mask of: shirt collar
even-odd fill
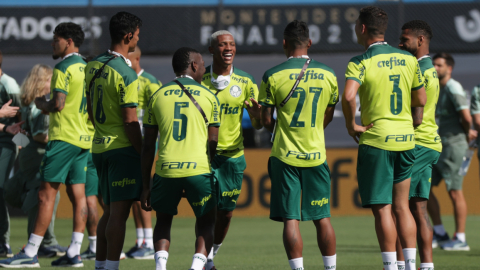
[[[372,43],[367,49],[367,50],[371,48],[370,47],[377,45],[387,45],[387,42],[383,41],[379,41]]]
[[[425,55],[417,59],[418,62],[423,59],[425,58],[429,58],[431,57],[427,54],[428,55]]]
[[[75,52],[68,54],[61,59],[64,60],[69,57],[75,55],[82,57],[81,56],[79,53]]]
[[[288,60],[294,58],[302,58],[307,59],[311,58],[307,55],[302,55],[300,56],[295,57],[291,56],[286,60]]]
[[[139,73],[136,75],[139,77],[143,74],[144,70],[145,69],[141,69]]]
[[[176,79],[181,78],[188,78],[194,80],[193,77],[192,77],[188,75],[179,75],[181,76],[177,76]]]
[[[131,61],[121,54],[115,51],[109,49],[108,52],[109,53],[118,57],[121,57],[126,63],[130,68],[132,66]]]

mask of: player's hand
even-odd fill
[[[1,109],[1,113],[2,117],[9,118],[15,117],[19,109],[19,107],[14,106],[10,106],[10,105],[12,102],[11,98],[8,102],[3,105]]]
[[[260,119],[260,115],[262,106],[253,98],[250,98],[251,103],[252,107],[248,101],[245,101],[247,112],[248,110],[249,115],[255,119]]]
[[[15,124],[8,126],[7,125],[6,132],[10,134],[15,135],[20,132],[25,132],[21,127],[21,125],[25,123],[25,121],[22,121]]]
[[[472,129],[470,129],[468,134],[467,139],[469,143],[476,139],[478,135],[478,132],[476,130]]]
[[[352,136],[355,141],[355,142],[359,143],[360,136],[365,132],[371,128],[373,127],[373,123],[372,123],[367,126],[362,126],[354,124],[353,128],[348,130],[349,135]]]
[[[140,202],[141,204],[141,208],[146,211],[150,211],[152,210],[151,203],[151,191],[148,189],[143,189],[141,196]]]

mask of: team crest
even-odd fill
[[[241,88],[239,86],[235,85],[230,88],[230,92],[231,96],[235,97],[236,98],[240,96],[242,92]]]

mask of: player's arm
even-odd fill
[[[136,107],[125,107],[121,109],[122,117],[125,131],[130,142],[136,151],[141,155],[142,145],[142,137],[138,120],[137,116]]]
[[[262,106],[261,111],[261,123],[269,132],[273,133],[275,125],[275,120],[273,116],[274,111],[274,107],[266,106]]]
[[[412,112],[412,116],[413,124],[414,128],[415,128],[422,124],[423,120],[424,107],[413,107],[411,108]]]
[[[348,79],[346,82],[344,91],[342,97],[342,108],[346,123],[346,125],[349,135],[353,137],[353,138],[358,144],[361,134],[363,133],[372,127],[373,127],[373,122],[367,126],[360,126],[355,123],[356,101],[356,95],[360,86],[360,84],[355,80]]]
[[[212,161],[216,153],[216,150],[218,142],[218,136],[219,126],[209,126],[208,129],[208,145],[209,155],[210,161]]]
[[[91,99],[89,92],[86,93],[87,105],[87,111],[89,119],[94,127],[95,127],[95,123],[93,115],[93,110],[92,106]]]
[[[248,113],[253,127],[258,130],[262,128],[263,127],[261,123],[260,117],[261,113],[261,109],[262,107],[254,98],[250,98],[250,103],[251,101],[252,106],[250,106],[248,101],[245,101],[246,107]]]
[[[458,111],[459,117],[460,115],[461,124],[463,128],[467,138],[468,143],[469,142],[477,138],[478,132],[477,134],[477,130],[475,130],[471,129],[472,123],[472,117],[470,114],[470,110],[468,109],[465,109]]]
[[[476,113],[478,114],[473,114],[472,117],[474,127],[478,134],[478,131],[480,131],[480,113]]]
[[[334,112],[335,107],[331,106],[333,107],[327,107],[325,113],[324,117],[324,121],[323,128],[325,129],[332,120],[333,120]]]
[[[35,104],[37,108],[45,112],[51,113],[58,112],[62,111],[65,106],[66,94],[62,92],[58,91],[54,91],[53,94],[53,98],[48,101],[46,100],[45,96],[35,98]]]
[[[21,122],[16,123],[12,125],[7,125],[7,126],[1,123],[0,124],[0,131],[4,133],[8,133],[12,135],[16,135],[17,133],[22,132],[23,134],[24,130],[21,127],[21,125],[25,123],[25,121],[21,121]]]
[[[152,209],[150,201],[150,183],[152,167],[154,162],[155,156],[155,147],[158,131],[158,126],[144,126],[144,140],[141,155],[141,165],[143,184],[143,189],[141,199],[141,207],[146,211],[151,211]]]
[[[424,87],[423,86],[419,89],[417,90],[413,90],[412,88],[411,95],[411,106],[414,107],[424,107],[427,101],[427,97],[426,92]]]

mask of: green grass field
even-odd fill
[[[282,224],[271,221],[266,218],[234,218],[228,235],[215,260],[216,267],[221,270],[234,269],[290,269],[282,244]],[[361,270],[382,269],[382,264],[374,229],[372,217],[333,217],[332,221],[337,237],[337,269],[352,269]],[[467,240],[471,248],[470,252],[448,252],[438,249],[434,249],[434,261],[436,270],[449,269],[480,269],[480,216],[469,216],[467,226]],[[167,267],[172,270],[180,269],[187,270],[190,266],[192,256],[194,252],[194,219],[188,218],[176,218],[173,223],[172,236],[172,242]],[[323,269],[322,257],[317,246],[314,225],[310,222],[302,222],[301,229],[304,245],[303,257],[305,269]],[[11,223],[11,243],[12,249],[16,254],[27,241],[26,228],[26,219],[14,218]],[[70,241],[72,224],[72,220],[58,219],[56,223],[56,234],[60,244],[67,246]],[[147,261],[127,259],[120,263],[121,269],[154,269],[154,260]],[[135,243],[135,233],[133,221],[129,219],[124,251],[126,251]],[[448,216],[443,219],[447,229],[452,235],[453,227],[453,218]],[[40,259],[41,268],[50,269],[50,263],[53,259]],[[94,269],[94,261],[85,261],[85,269]],[[86,236],[81,250],[85,250],[88,244],[88,240]]]

